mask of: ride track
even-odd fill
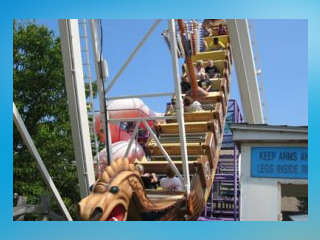
[[[194,112],[184,112],[187,150],[189,159],[189,171],[191,180],[189,196],[185,191],[146,190],[139,174],[135,169],[133,163],[127,158],[118,158],[108,166],[94,185],[93,192],[79,203],[79,213],[81,220],[118,221],[134,220],[196,220],[203,211],[210,193],[218,163],[220,150],[222,143],[224,126],[226,119],[227,105],[230,93],[230,80],[232,65],[230,40],[228,35],[215,36],[225,45],[227,49],[204,52],[194,52],[194,54],[186,54],[186,73],[191,81],[191,94],[193,99],[199,101],[202,105],[203,110]],[[162,148],[171,156],[178,169],[182,170],[182,166],[178,123],[174,120],[163,123],[155,123],[155,130],[162,147],[157,146],[157,143],[152,134],[146,143],[146,149],[151,161],[140,161],[146,172],[153,172],[159,174],[163,174],[168,163],[162,155]],[[207,65],[210,58],[222,74],[220,78],[211,78],[211,87],[207,96],[198,96],[198,86],[193,67],[197,60],[203,60],[205,66]],[[185,29],[185,24],[178,20],[184,52],[188,53],[187,45],[194,45],[198,49],[198,45],[192,42],[199,37],[191,37],[191,44],[185,42],[189,29]],[[212,36],[203,39],[209,45],[212,40]],[[149,125],[145,121],[145,126],[148,130]]]

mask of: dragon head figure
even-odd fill
[[[109,166],[107,166],[104,172],[94,186],[93,191],[90,195],[80,201],[78,205],[81,220],[88,221],[123,221],[127,220],[129,203],[133,193],[134,189],[132,186],[141,186],[141,181],[138,172],[134,171],[134,165],[129,163],[129,161],[126,157],[125,159],[118,159]]]

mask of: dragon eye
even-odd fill
[[[101,182],[97,182],[94,186],[93,191],[93,193],[104,193],[108,191],[109,189],[109,184]]]
[[[115,194],[119,192],[119,188],[116,186],[112,186],[109,191],[110,192],[114,194]]]

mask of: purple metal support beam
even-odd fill
[[[236,144],[234,144],[234,220],[237,221],[239,216],[238,209],[237,201],[238,201],[237,191],[238,191],[238,154]],[[236,100],[234,100],[235,112],[235,122],[238,123],[240,119],[239,118],[239,107],[236,103]]]
[[[233,145],[225,145],[224,149],[232,150],[228,154],[222,155],[219,157],[222,161],[218,163],[218,167],[217,172],[215,175],[215,183],[212,187],[211,192],[211,197],[210,202],[211,206],[206,206],[204,216],[197,220],[204,221],[227,221],[225,220],[234,221],[238,221],[239,217],[238,208],[238,165],[238,159],[239,155],[237,147],[234,143]],[[238,123],[243,121],[241,113],[238,105],[236,100],[229,100],[228,113],[230,117],[228,119],[228,124],[233,123]],[[214,198],[214,194],[213,189],[217,184],[225,187],[222,190],[219,186],[215,191],[217,192],[217,197]],[[233,197],[229,197],[229,194],[233,194]],[[225,141],[229,141],[226,138]]]
[[[210,211],[211,209],[210,213],[212,218],[212,214],[214,210],[213,204],[214,192],[213,194],[214,188],[214,184],[212,184],[211,189],[211,204],[210,209],[211,207]]]
[[[237,217],[238,213],[237,215],[238,210],[237,205],[237,183],[238,185],[237,177],[238,173],[237,175],[237,158],[238,160],[237,155],[238,155],[237,152],[237,148],[235,144],[234,146],[234,221],[237,221]]]

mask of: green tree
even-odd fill
[[[76,206],[80,198],[75,163],[72,140],[64,78],[60,39],[54,36],[54,33],[44,26],[39,26],[32,22],[23,22],[13,21],[13,99],[44,162],[71,214],[75,217],[76,213]],[[32,204],[39,202],[41,195],[50,193],[40,175],[39,171],[36,167],[36,163],[28,151],[15,127],[13,130],[13,192],[28,197],[28,202]]]

